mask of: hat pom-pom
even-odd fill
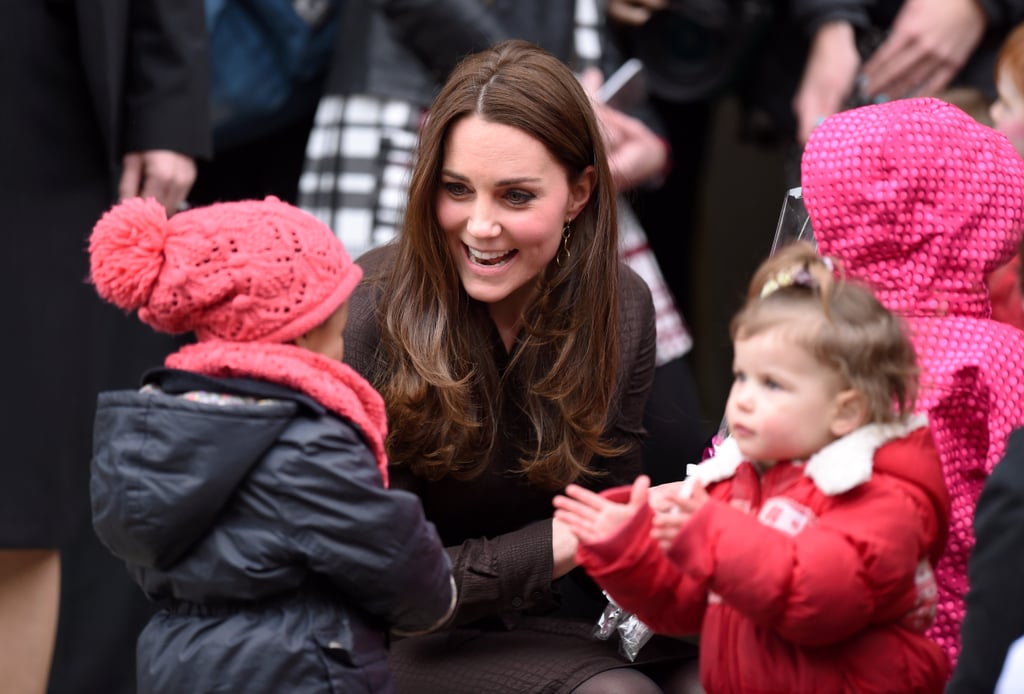
[[[104,214],[94,227],[89,243],[91,280],[102,298],[126,310],[134,310],[146,304],[164,263],[164,248],[169,225],[164,206],[153,198],[131,198],[120,203]]]

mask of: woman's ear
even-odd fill
[[[568,218],[574,219],[586,205],[592,195],[596,182],[597,176],[595,167],[592,165],[586,168],[570,186],[570,196],[569,203],[566,213]]]
[[[868,404],[866,395],[857,389],[848,389],[839,392],[836,396],[830,429],[832,434],[838,438],[849,434],[866,423],[868,415]]]

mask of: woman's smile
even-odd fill
[[[485,251],[479,250],[465,244],[463,244],[470,262],[476,265],[487,267],[500,267],[506,265],[518,254],[518,250],[514,249],[506,251]]]

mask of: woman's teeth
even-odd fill
[[[511,259],[516,252],[516,250],[500,252],[481,252],[467,246],[469,256],[472,262],[480,265],[489,266],[494,266],[502,264]]]

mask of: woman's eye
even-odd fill
[[[443,185],[446,191],[451,195],[456,197],[464,195],[468,193],[468,189],[463,183],[457,182],[445,182]]]
[[[535,196],[533,194],[519,190],[511,190],[506,193],[506,199],[511,203],[515,205],[520,205],[525,204],[533,200]]]

